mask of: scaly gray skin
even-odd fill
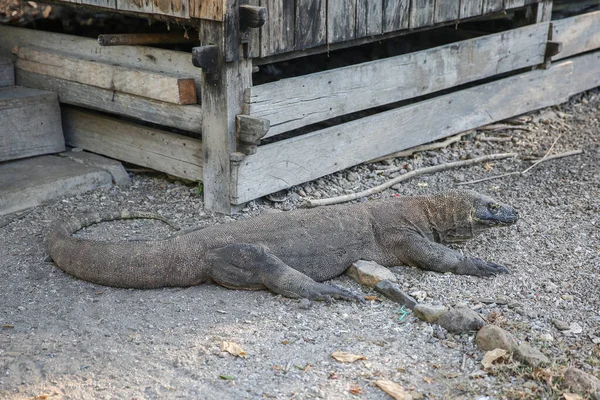
[[[385,266],[404,264],[434,271],[481,276],[490,276],[509,271],[501,265],[465,256],[440,244],[461,242],[471,238],[490,227],[510,225],[518,221],[518,214],[512,207],[498,203],[490,198],[472,191],[453,190],[430,196],[401,197],[383,201],[374,201],[263,215],[255,218],[209,227],[161,240],[104,242],[72,237],[73,233],[82,228],[99,222],[127,218],[154,218],[147,214],[90,215],[58,223],[48,236],[48,246],[51,257],[62,270],[78,278],[102,285],[131,288],[151,288],[195,285],[211,280],[227,288],[254,290],[267,288],[285,296],[329,301],[331,297],[361,300],[357,296],[336,287],[320,283],[343,274],[351,263],[360,259],[372,260]]]

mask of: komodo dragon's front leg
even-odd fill
[[[290,267],[268,250],[266,246],[244,243],[238,243],[211,250],[206,253],[205,260],[210,267],[210,277],[217,283],[225,287],[236,289],[257,290],[267,288],[286,297],[297,298],[307,298],[311,300],[322,300],[328,302],[333,298],[338,298],[346,300],[355,300],[364,302],[363,298],[345,290],[329,285],[318,283],[306,275]]]
[[[399,234],[395,239],[394,253],[399,260],[408,265],[424,269],[443,273],[450,272],[457,274],[480,276],[492,276],[501,273],[509,273],[508,269],[501,265],[476,258],[470,258],[441,244],[431,241],[415,232],[407,231]]]

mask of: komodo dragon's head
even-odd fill
[[[437,202],[438,215],[445,213],[440,219],[443,223],[437,226],[442,241],[448,243],[464,241],[474,237],[488,228],[511,225],[517,222],[519,218],[518,212],[511,206],[500,203],[485,195],[469,190],[453,190],[437,195]]]

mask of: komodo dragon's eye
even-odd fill
[[[491,203],[489,204],[488,205],[488,210],[492,213],[494,214],[498,212],[501,207],[500,204],[496,203]]]

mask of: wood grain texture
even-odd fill
[[[563,48],[561,52],[552,58],[552,60],[559,60],[577,54],[600,48],[600,11],[597,11],[552,22],[553,34],[552,40],[562,42]]]
[[[0,162],[10,160],[44,154],[56,153],[65,149],[59,106],[57,98],[55,93],[28,88],[18,87],[6,87],[0,89]]]
[[[268,17],[266,22],[261,29],[261,57],[280,53],[293,50],[295,47],[294,43],[295,18],[296,14],[294,5],[294,1],[282,0],[261,0],[260,5],[266,8]]]
[[[363,0],[356,0],[356,24],[355,28],[356,30],[355,37],[357,38],[380,34],[383,33],[382,21],[383,23],[382,7],[383,1]]]
[[[481,15],[483,7],[483,0],[460,0],[459,15],[460,19],[468,18]]]
[[[438,23],[457,20],[459,19],[460,3],[459,1],[437,0],[435,6],[434,22]]]
[[[153,14],[167,15],[180,18],[186,18],[186,19],[190,17],[190,8],[188,0],[153,0]]]
[[[383,0],[382,9],[383,7],[383,32],[390,32],[405,29],[407,29],[409,25],[410,0]]]
[[[296,38],[295,42],[296,48],[300,50],[318,46],[325,44],[327,39],[326,32],[326,0],[296,0],[296,27],[295,32]]]
[[[544,61],[545,47],[549,25],[544,23],[468,40],[423,51],[337,69],[256,86],[246,90],[245,103],[245,113],[252,116],[269,119],[271,127],[267,136],[273,136],[283,132],[346,114],[427,94],[487,77],[539,64]]]
[[[483,0],[483,14],[485,14],[499,11],[503,9],[503,0]]]
[[[146,13],[151,14],[153,13],[154,5],[153,0],[116,0],[116,9],[126,11]]]
[[[525,6],[526,2],[525,0],[504,0],[504,7],[505,9],[509,9],[521,7]]]
[[[327,0],[327,43],[335,43],[350,40],[355,37],[357,0]]]
[[[411,0],[410,11],[409,27],[412,29],[420,27],[432,25],[434,21],[435,0]]]
[[[24,86],[51,91],[57,93],[60,102],[125,116],[160,125],[172,127],[196,133],[200,137],[202,122],[202,108],[198,105],[189,105],[185,106],[168,103],[92,86],[17,69],[15,73],[18,84]]]
[[[236,189],[232,201],[237,204],[335,172],[371,159],[458,133],[527,112],[566,101],[570,95],[600,85],[600,53],[583,56],[553,65],[549,70],[535,70],[420,102],[294,138],[259,147],[256,154],[245,158],[238,167]]]
[[[161,73],[165,71],[176,76],[195,77],[197,97],[200,92],[200,70],[192,65],[189,52],[175,51],[143,46],[99,46],[96,40],[77,36],[0,25],[0,53],[10,54],[11,50],[14,46],[34,46],[66,52],[85,58],[89,58],[99,61]]]
[[[215,21],[224,21],[225,11],[225,0],[190,0],[190,17],[203,19]]]
[[[198,140],[112,118],[93,112],[83,111],[67,106],[63,106],[62,110],[65,138],[68,145],[74,147],[79,147],[89,151],[160,171],[179,177],[199,182],[202,178],[202,142]]]
[[[0,57],[0,87],[11,86],[15,84],[14,73],[14,69],[12,61],[6,57]]]
[[[80,57],[69,53],[33,47],[16,47],[12,52],[18,57],[16,67],[25,70],[103,88],[177,104],[193,104],[197,102],[194,78],[182,78],[175,76],[132,68],[96,61],[92,59]]]

